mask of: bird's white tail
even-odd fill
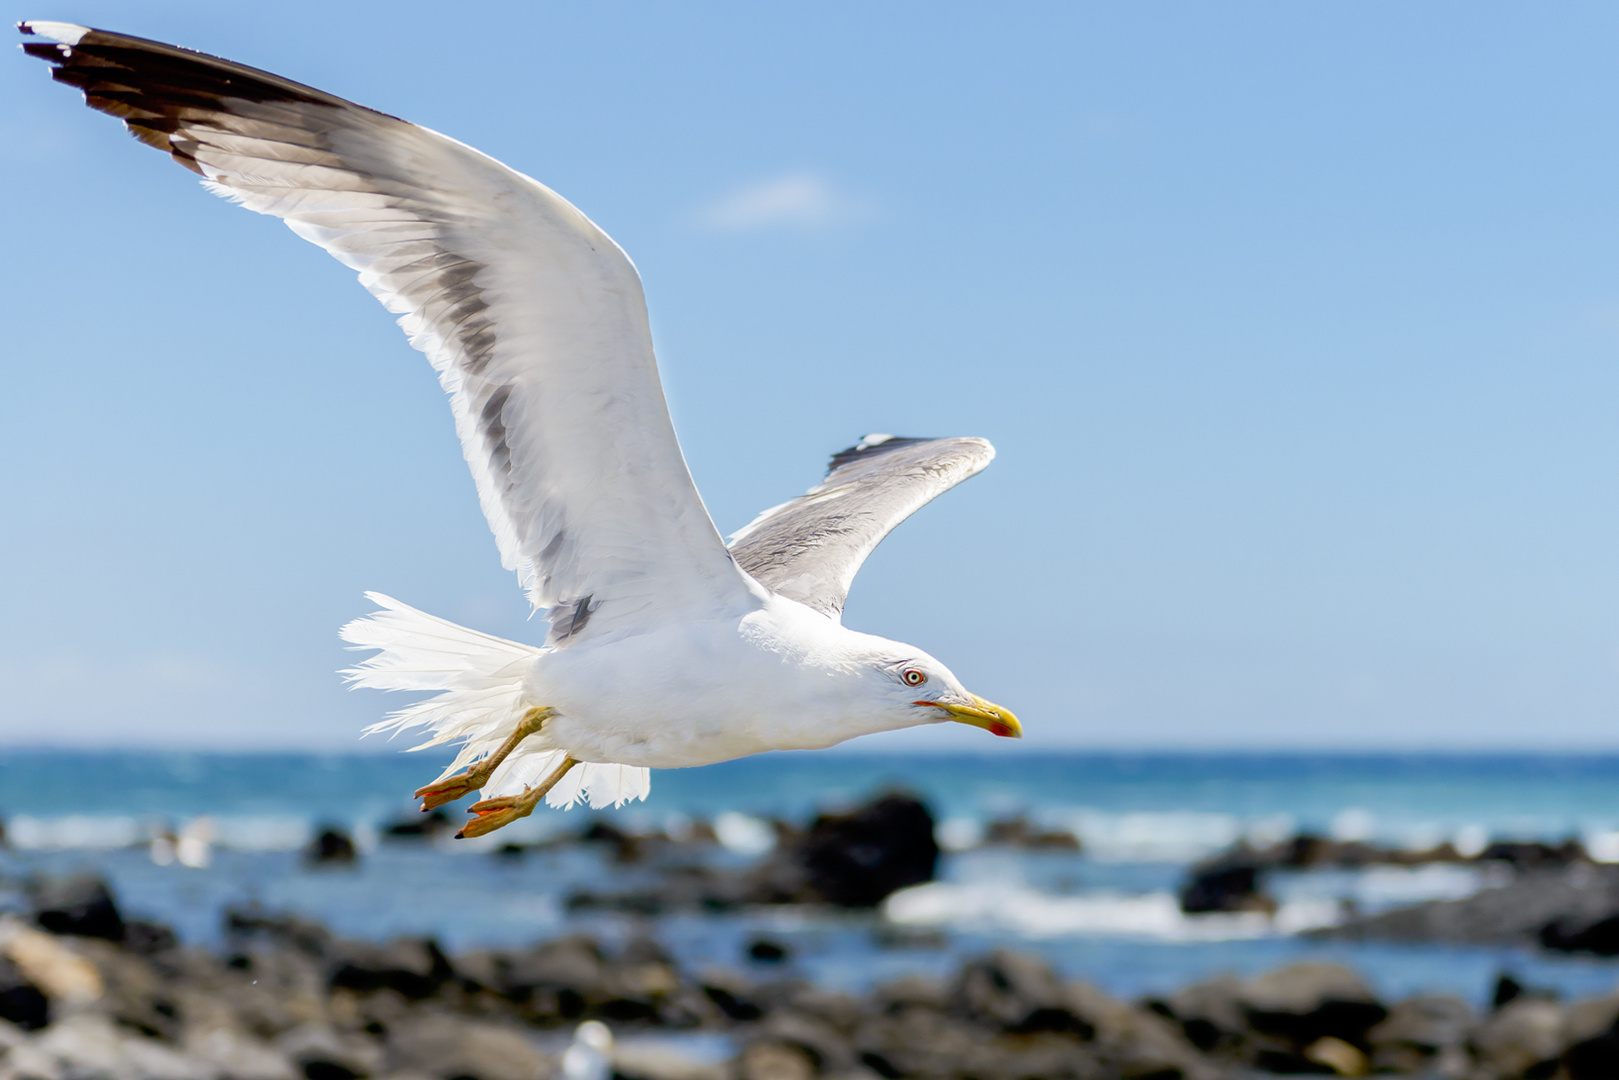
[[[340,637],[356,649],[377,649],[378,653],[340,673],[354,686],[384,690],[437,691],[436,695],[406,706],[366,729],[366,734],[395,733],[419,727],[429,727],[433,737],[410,749],[414,750],[460,741],[460,752],[439,778],[447,777],[497,749],[512,732],[517,720],[529,705],[522,697],[532,663],[545,650],[478,632],[436,617],[380,593],[368,592],[364,595],[383,609],[341,627]],[[584,798],[595,808],[645,798],[651,784],[647,768],[588,762],[571,770],[547,795],[547,804],[563,809]],[[565,750],[550,743],[543,731],[524,740],[491,777],[483,795],[515,794],[541,781],[564,760]]]

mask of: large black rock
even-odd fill
[[[1228,855],[1194,866],[1191,870],[1188,879],[1179,892],[1178,901],[1183,912],[1190,914],[1255,911],[1274,911],[1275,903],[1263,890],[1261,867],[1254,862],[1237,856]]]
[[[26,1030],[37,1030],[46,1026],[49,1020],[49,1003],[45,995],[35,986],[7,959],[0,957],[0,1018]]]
[[[36,923],[49,933],[99,938],[122,943],[126,932],[125,923],[105,882],[95,876],[78,876],[66,878],[43,880],[31,889],[31,900]]]
[[[934,836],[934,818],[926,806],[914,796],[896,793],[884,796],[849,813],[817,816],[806,835],[786,853],[802,869],[806,889],[816,898],[835,905],[853,908],[874,907],[897,889],[933,880],[940,851]]]
[[[356,847],[350,836],[339,827],[329,825],[323,827],[304,849],[303,856],[305,864],[310,866],[329,865],[351,866],[356,863],[358,856]]]
[[[454,977],[454,969],[435,941],[429,939],[399,939],[380,945],[348,943],[341,948],[330,978],[332,986],[355,990],[364,993],[390,988],[408,999],[429,998]]]
[[[1551,920],[1540,929],[1538,936],[1539,944],[1548,949],[1567,952],[1585,952],[1608,957],[1619,955],[1619,912],[1595,920],[1564,917]]]

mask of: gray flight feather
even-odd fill
[[[826,479],[802,496],[767,510],[730,538],[729,549],[739,566],[767,588],[836,619],[840,617],[849,587],[863,561],[895,526],[940,494],[982,470],[995,456],[989,441],[973,437],[918,439],[870,434],[858,444],[833,456]]]

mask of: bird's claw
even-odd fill
[[[476,816],[465,824],[456,835],[457,839],[476,837],[496,830],[532,812],[534,803],[523,796],[503,796],[480,801],[467,809]]]
[[[421,809],[424,813],[437,807],[457,800],[477,790],[486,782],[487,778],[476,770],[468,770],[417,790],[413,796],[424,800]]]

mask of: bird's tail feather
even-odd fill
[[[369,592],[365,595],[382,609],[341,628],[340,637],[354,648],[380,651],[341,673],[352,686],[384,690],[439,691],[434,696],[409,704],[366,729],[367,735],[429,727],[432,736],[411,750],[460,741],[462,749],[440,778],[449,776],[497,749],[513,730],[514,722],[528,706],[522,695],[529,670],[543,649],[477,632],[423,612],[383,594]],[[650,784],[647,768],[588,762],[571,770],[546,797],[547,804],[563,809],[582,799],[599,808],[646,797]],[[523,741],[493,775],[484,796],[516,793],[543,780],[561,762],[566,750],[548,742],[543,730]]]

